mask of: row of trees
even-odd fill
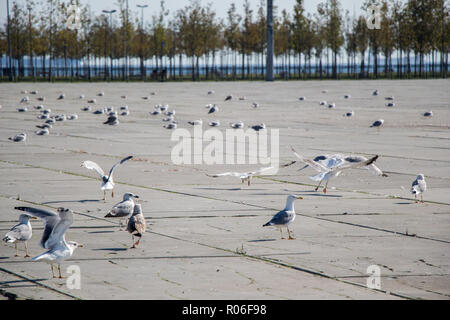
[[[183,78],[188,72],[191,79],[263,77],[266,49],[266,3],[261,0],[255,11],[247,0],[243,3],[242,15],[235,5],[231,4],[225,19],[219,19],[209,5],[203,6],[200,0],[191,0],[188,5],[172,14],[165,7],[161,0],[159,13],[145,24],[138,12],[133,13],[125,0],[116,0],[117,9],[115,13],[94,15],[88,5],[80,5],[78,1],[48,0],[25,0],[23,5],[12,1],[9,29],[11,57],[8,51],[8,27],[6,23],[0,31],[0,76],[12,75],[16,78],[89,78],[94,77],[106,79],[136,77],[147,78],[149,69],[153,78]],[[372,6],[379,7],[379,29],[369,29],[365,16],[355,16],[343,10],[338,0],[324,0],[312,14],[304,11],[304,0],[298,0],[291,11],[276,12],[274,28],[278,76],[284,77],[340,77],[344,74],[355,77],[403,76],[434,76],[447,77],[450,30],[449,8],[446,0],[366,0],[362,8],[365,12]],[[72,11],[71,3],[79,7],[78,14]]]

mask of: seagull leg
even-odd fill
[[[282,228],[280,228],[281,239],[285,239],[283,236],[282,232]]]
[[[418,203],[417,194],[415,194],[415,202]]]
[[[319,183],[319,184],[315,189],[316,192],[319,188],[323,180],[322,179]]]
[[[56,278],[55,274],[54,273],[53,264],[50,264],[52,273],[52,277],[55,278]]]
[[[16,252],[15,257],[19,257],[17,244],[15,241],[15,248]]]
[[[63,278],[61,274],[61,268],[60,264],[58,264],[59,278],[62,279]]]
[[[289,229],[287,226],[287,230],[289,235],[289,240],[294,240],[295,238],[291,236],[291,234]]]
[[[132,248],[136,248],[134,240],[134,236],[132,234],[132,242],[133,244],[131,248],[134,249]]]
[[[135,246],[138,246],[142,237],[143,236],[139,237],[138,241],[135,243]]]
[[[421,194],[421,202],[424,203],[423,196],[423,194]]]
[[[103,201],[107,200],[106,199],[106,190],[104,190],[104,194]]]
[[[112,190],[112,195],[111,193],[113,199],[114,197],[114,190]]]
[[[327,181],[324,189],[323,190],[324,194],[325,192],[326,194],[327,190],[328,181]]]
[[[248,181],[248,186],[252,185],[251,184],[251,180],[249,176]]]
[[[24,257],[27,258],[25,257],[30,257],[28,250],[27,241],[25,241],[24,244],[25,244],[26,254]]]

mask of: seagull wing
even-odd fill
[[[133,158],[133,156],[129,156],[116,163],[110,170],[109,175],[107,181],[109,181],[113,174],[114,169],[119,165],[120,165]]]
[[[330,169],[319,163],[314,161],[315,160],[307,159],[303,158],[302,156],[297,153],[293,147],[291,147],[292,150],[296,157],[300,159],[300,161],[310,166],[314,169],[319,172],[326,172],[330,171]]]
[[[104,172],[102,168],[96,163],[92,161],[84,161],[82,165],[82,167],[84,167],[91,170],[95,170],[102,179],[104,175]]]
[[[271,166],[269,167],[265,167],[260,169],[256,171],[247,173],[249,175],[259,175],[274,168],[275,167]]]
[[[15,207],[15,209],[29,213],[29,214],[38,218],[42,220],[44,224],[44,231],[39,245],[43,248],[50,249],[50,247],[46,244],[51,235],[53,230],[60,220],[60,218],[58,214],[54,212],[49,211],[35,208],[27,207]]]
[[[245,174],[236,172],[226,172],[224,173],[217,174],[211,175],[207,174],[207,176],[215,178],[225,176],[230,176],[239,177]]]
[[[65,243],[64,235],[70,226],[73,222],[73,212],[68,209],[64,209],[58,212],[59,220],[53,229],[46,243],[46,247],[53,248],[60,244]]]
[[[373,163],[377,160],[379,156],[377,155],[365,161],[358,161],[346,163],[338,167],[332,169],[331,171],[339,171],[347,169],[357,168],[371,165]]]
[[[282,210],[273,216],[273,217],[268,223],[263,226],[270,226],[285,225],[291,221],[294,215],[293,216],[293,212],[288,211],[284,210]]]

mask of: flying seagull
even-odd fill
[[[239,173],[240,172],[228,172],[217,174],[212,175],[206,174],[207,176],[215,178],[226,176],[230,176],[237,177],[242,180],[241,181],[243,184],[246,180],[248,184],[249,187],[251,184],[251,180],[253,176],[261,175],[265,172],[269,170],[275,168],[273,167],[266,167],[260,169],[256,171]]]
[[[415,180],[412,184],[411,191],[411,193],[415,196],[416,202],[418,202],[417,197],[418,194],[420,194],[421,198],[421,202],[424,203],[423,198],[423,193],[426,191],[427,187],[423,174],[419,174]]]
[[[330,168],[322,164],[311,159],[306,159],[297,153],[293,147],[291,148],[296,157],[302,162],[309,165],[314,169],[319,172],[319,174],[310,178],[315,181],[319,181],[318,185],[315,189],[316,192],[323,181],[326,181],[326,185],[322,192],[326,193],[328,183],[331,178],[339,176],[343,170],[348,169],[357,168],[371,165],[378,159],[378,155],[364,161],[360,158],[359,161],[342,161],[337,165],[333,166]]]
[[[146,224],[145,217],[143,216],[141,204],[135,204],[132,216],[130,218],[127,225],[127,230],[132,236],[132,240],[133,244],[131,248],[136,248],[139,244],[142,237],[146,230]],[[139,240],[136,242],[134,242],[134,236],[139,237]]]
[[[72,256],[74,250],[78,247],[82,247],[82,245],[73,241],[65,241],[65,234],[73,222],[73,213],[71,210],[64,208],[58,208],[57,213],[36,208],[26,207],[16,207],[15,209],[29,213],[31,215],[41,219],[45,226],[42,238],[39,245],[44,248],[49,250],[31,259],[31,261],[43,261],[50,264],[52,272],[52,276],[55,277],[53,269],[54,264],[58,264],[59,278],[62,278],[60,264],[66,259]]]
[[[133,158],[133,156],[128,156],[120,161],[114,165],[112,167],[110,170],[108,175],[105,175],[105,174],[102,168],[96,163],[92,161],[84,161],[81,166],[91,170],[95,170],[98,174],[102,180],[101,190],[105,191],[104,192],[104,196],[103,200],[106,200],[106,192],[107,190],[111,190],[112,197],[114,197],[114,190],[113,190],[115,185],[113,181],[113,173],[115,169],[118,165],[120,165]]]
[[[288,195],[285,208],[274,215],[270,221],[263,225],[263,227],[272,226],[276,227],[280,229],[281,239],[285,239],[282,233],[282,227],[286,227],[289,236],[288,240],[294,240],[291,234],[288,225],[294,221],[296,216],[294,206],[294,201],[298,199],[303,199],[302,197],[294,195]]]
[[[19,223],[11,228],[9,232],[5,236],[3,239],[4,242],[9,243],[14,243],[16,252],[15,256],[18,257],[18,253],[17,242],[24,242],[26,253],[25,257],[30,257],[28,250],[27,241],[31,239],[32,235],[32,228],[31,224],[29,220],[32,216],[25,214],[21,214],[19,217]]]

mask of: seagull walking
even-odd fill
[[[130,218],[127,225],[127,230],[132,236],[132,240],[133,244],[131,248],[136,248],[139,244],[142,237],[146,230],[146,223],[145,218],[142,212],[142,209],[141,204],[135,204],[132,216]],[[134,236],[139,237],[138,242],[134,242]]]
[[[106,192],[107,190],[111,190],[112,197],[114,197],[114,190],[113,190],[115,185],[113,179],[113,173],[117,166],[120,165],[133,158],[133,156],[129,156],[114,164],[110,170],[108,175],[105,175],[105,174],[102,168],[96,163],[92,161],[84,161],[81,166],[90,170],[93,170],[97,172],[100,177],[102,181],[101,190],[103,190],[104,194],[104,196],[103,200],[106,200]]]
[[[299,199],[303,199],[302,197],[294,195],[288,195],[285,208],[274,215],[270,221],[263,225],[263,227],[269,226],[273,226],[279,228],[281,236],[281,239],[285,239],[282,233],[282,227],[286,227],[289,237],[287,239],[292,240],[296,239],[290,234],[289,225],[294,221],[296,216],[295,212],[294,205],[295,200]]]
[[[30,221],[31,216],[26,214],[21,214],[19,217],[19,223],[11,228],[9,232],[5,236],[2,240],[7,243],[14,243],[16,252],[15,257],[19,257],[18,251],[17,242],[24,242],[26,253],[25,257],[30,257],[27,244],[27,241],[31,239],[32,235],[32,227]]]
[[[132,198],[138,199],[140,197],[131,193],[125,193],[123,197],[123,200],[112,207],[112,208],[105,217],[106,218],[119,218],[120,228],[121,231],[123,226],[122,222],[122,219],[130,217],[133,213],[134,211],[135,203]]]

